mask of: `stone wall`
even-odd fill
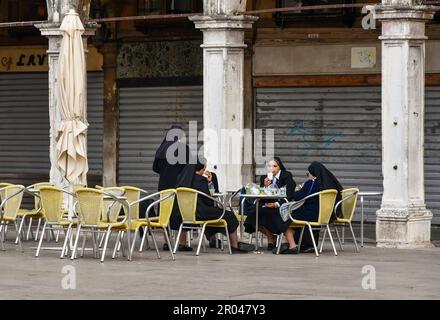
[[[160,42],[126,43],[121,46],[118,56],[118,78],[145,78],[149,79],[160,78],[197,77],[203,76],[203,52],[200,47],[201,41],[162,41]]]

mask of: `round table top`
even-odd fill
[[[284,195],[276,195],[258,194],[259,195],[251,194],[241,194],[240,197],[250,198],[254,198],[271,199],[276,199],[285,198],[288,196]]]
[[[361,196],[378,196],[384,194],[381,192],[359,192],[358,195]]]

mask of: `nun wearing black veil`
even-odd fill
[[[259,215],[259,231],[263,232],[268,237],[268,250],[273,250],[275,247],[275,239],[274,234],[279,234],[282,232],[279,228],[276,220],[279,216],[279,207],[285,201],[281,201],[274,202],[274,200],[260,200]],[[289,198],[294,192],[296,185],[291,173],[288,171],[279,157],[275,157],[267,162],[268,175],[262,175],[260,178],[260,187],[267,187],[274,183],[279,188],[286,187],[286,197]],[[256,218],[256,214],[255,205],[249,206],[249,204],[246,211],[247,217],[244,225],[246,233],[251,233],[255,232]]]
[[[186,165],[189,161],[190,150],[188,145],[184,144],[180,141],[184,133],[182,127],[178,125],[173,125],[168,131],[161,144],[156,152],[153,164],[153,171],[159,174],[158,191],[174,188],[176,184],[176,179]],[[185,154],[181,154],[183,150]]]
[[[173,125],[168,131],[161,144],[156,152],[153,164],[153,171],[159,174],[158,191],[175,188],[177,180],[177,176],[181,173],[185,166],[189,162],[190,154],[190,150],[188,145],[183,143],[180,141],[184,135],[184,131],[180,125]],[[177,203],[175,201],[170,221],[170,227],[174,230],[178,230],[181,222],[181,218]],[[179,240],[179,251],[191,251],[192,249],[186,245],[186,233],[182,233],[181,237]],[[168,251],[168,246],[165,242],[163,250]]]
[[[206,168],[206,160],[203,159],[202,161],[198,161],[197,164],[187,164],[180,174],[177,179],[177,187],[185,187],[194,189],[209,195],[208,179],[204,175]],[[253,250],[255,246],[239,242],[237,230],[239,223],[235,215],[230,211],[226,211],[223,217],[226,222],[232,250],[233,253],[246,253]],[[197,201],[196,218],[199,220],[214,220],[220,218],[223,212],[222,208],[216,206],[214,201],[206,197],[199,195]],[[210,242],[215,241],[214,234],[221,233],[225,234],[224,228],[219,228],[207,227],[205,231],[206,236]]]
[[[290,201],[298,201],[312,194],[329,189],[335,189],[339,192],[335,202],[336,204],[341,198],[340,192],[343,188],[335,176],[322,163],[314,161],[309,165],[307,175],[307,179],[302,188],[298,191],[292,194],[288,199]],[[297,254],[297,244],[300,234],[299,229],[294,230],[288,227],[291,223],[290,219],[284,223],[279,214],[275,216],[274,223],[276,230],[284,233],[288,242],[288,246],[284,245],[281,249],[280,253],[285,254]],[[299,220],[314,222],[318,221],[320,203],[318,197],[313,197],[306,200],[302,206],[291,213],[293,218]],[[314,252],[312,240],[307,227],[304,232],[301,248],[301,252]],[[319,237],[319,230],[314,230],[313,235],[316,243],[318,243]],[[335,219],[334,214],[331,221]],[[340,211],[336,214],[340,215]]]

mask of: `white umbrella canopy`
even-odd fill
[[[58,76],[59,82],[59,93],[57,106],[61,115],[61,122],[57,138],[57,145],[58,165],[64,174],[66,179],[71,183],[85,183],[88,167],[87,155],[86,136],[88,125],[86,118],[87,113],[86,106],[86,67],[84,50],[82,36],[84,28],[78,15],[73,9],[66,15],[60,27],[63,37],[60,48]]]

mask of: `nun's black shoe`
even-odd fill
[[[232,254],[246,254],[250,251],[243,250],[239,248],[235,247],[231,247],[231,250]]]
[[[315,253],[315,249],[312,247],[307,247],[309,248],[302,249],[301,248],[300,253]]]
[[[280,253],[285,250],[289,248],[289,244],[287,243],[283,243],[282,245],[281,243]],[[274,247],[274,249],[272,251],[273,254],[276,254],[277,252],[277,247]]]
[[[193,251],[193,248],[189,247],[185,245],[179,244],[178,247],[178,251],[185,252]]]
[[[165,251],[169,251],[169,247],[167,243],[166,242],[163,246],[163,250]]]
[[[251,244],[249,244],[242,242],[238,242],[238,249],[240,249],[240,250],[248,252],[255,251],[255,246]]]
[[[291,249],[289,248],[288,248],[280,252],[280,254],[298,254],[298,250],[296,247]]]
[[[269,243],[267,247],[267,251],[271,251],[275,249],[273,248],[276,248],[275,244],[273,243]]]

